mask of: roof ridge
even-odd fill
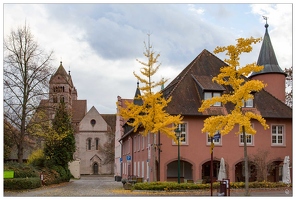
[[[168,95],[167,97],[169,98],[176,89],[180,83],[188,73],[196,62],[201,55],[206,51],[209,52],[205,49],[189,64],[183,71],[186,69],[187,69],[184,74],[181,78],[181,79],[177,81],[175,86]],[[177,79],[179,76],[178,74],[178,76]]]

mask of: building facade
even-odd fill
[[[76,151],[73,156],[74,162],[70,164],[70,171],[78,178],[83,174],[113,174],[114,170],[113,162],[105,164],[106,154],[101,150],[108,141],[109,143],[110,135],[114,135],[115,129],[115,124],[116,114],[100,114],[94,106],[87,112],[87,100],[78,100],[78,93],[73,83],[70,72],[66,72],[61,61],[60,65],[55,73],[51,78],[49,84],[49,99],[41,101],[40,106],[46,107],[50,119],[54,119],[55,109],[61,101],[65,103],[71,115],[74,129],[76,147]]]
[[[167,98],[171,96],[172,100],[167,107],[167,112],[172,115],[182,114],[184,123],[179,125],[182,139],[178,145],[171,139],[162,134],[154,134],[144,137],[124,123],[120,141],[122,145],[121,160],[121,172],[122,178],[139,177],[146,181],[177,181],[178,171],[178,147],[180,154],[180,174],[181,182],[188,180],[210,182],[211,140],[207,134],[201,132],[206,118],[215,115],[224,115],[232,111],[233,105],[217,103],[202,113],[197,111],[203,100],[229,92],[230,88],[212,82],[212,78],[220,73],[220,68],[227,65],[207,50],[203,50],[173,81],[162,90],[163,95]],[[277,182],[282,180],[284,156],[289,156],[292,164],[292,109],[285,104],[285,74],[278,64],[268,33],[268,24],[266,30],[257,64],[265,66],[261,72],[252,74],[248,79],[258,79],[268,84],[267,88],[254,94],[254,99],[246,102],[242,110],[256,113],[265,118],[269,128],[265,130],[257,120],[251,122],[257,132],[254,136],[247,133],[247,148],[249,159],[249,181],[256,181],[263,171],[257,168],[255,163],[258,158],[267,165],[266,173],[267,181]],[[238,130],[238,126],[228,134],[214,140],[213,159],[213,179],[217,181],[221,158],[225,160],[227,177],[233,182],[245,180],[244,167],[244,151],[242,134],[235,134]],[[292,178],[292,170],[288,171]]]

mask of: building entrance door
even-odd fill
[[[98,174],[98,165],[99,164],[95,163],[93,165],[93,174]]]

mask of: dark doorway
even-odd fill
[[[235,182],[245,182],[245,174],[244,161],[240,162],[235,165]],[[248,162],[248,168],[249,182],[252,182],[257,181],[257,172],[255,164],[251,162]]]
[[[192,164],[186,161],[180,160],[180,182],[184,182],[184,179],[191,180],[193,179]],[[173,161],[167,165],[167,181],[177,181],[178,179],[178,161]]]
[[[93,174],[98,174],[98,165],[99,164],[95,163],[93,165]]]
[[[210,183],[211,181],[210,173],[211,167],[211,161],[207,161],[209,162],[205,162],[202,166],[202,178],[205,183]],[[217,180],[219,171],[220,163],[221,162],[217,160],[213,160],[213,182],[215,182]]]

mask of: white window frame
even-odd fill
[[[275,124],[271,125],[271,145],[274,146],[284,146],[285,144],[285,126],[282,124]],[[279,141],[279,137],[281,137],[282,142],[281,143],[277,142]],[[279,127],[283,128],[281,129],[281,133],[279,133]],[[273,142],[274,138],[275,136],[276,141],[275,143]],[[276,128],[274,133],[274,127]]]
[[[181,134],[179,144],[182,145],[187,145],[189,144],[188,137],[189,139],[188,134],[188,123],[184,122],[186,123],[183,123],[178,125],[178,129],[181,130]],[[173,141],[172,140],[173,144],[174,145],[178,145],[178,143]]]
[[[249,108],[253,108],[254,106],[253,98],[252,100],[251,98],[246,101],[242,100],[243,102],[243,107]]]
[[[141,147],[141,135],[139,133],[138,138],[138,151],[140,151]]]
[[[221,134],[220,139],[214,139],[213,143],[215,144],[213,145],[222,146],[222,136]],[[206,139],[207,145],[211,145],[211,138],[209,137],[209,133],[206,134]],[[217,131],[215,134],[216,134],[219,132]]]
[[[145,168],[144,170],[145,167],[145,163],[146,162],[142,161],[142,175],[143,179],[144,177]]]
[[[136,143],[137,136],[134,136],[132,142],[133,140],[133,149],[135,153],[137,151],[136,146],[137,141]]]
[[[145,138],[146,137],[142,136],[142,150],[144,150],[145,146]]]
[[[211,99],[214,97],[218,97],[217,96],[221,97],[221,92],[212,92],[206,91],[208,92],[204,92],[204,100]],[[215,102],[212,106],[216,107],[220,107],[222,106],[221,102]]]
[[[246,141],[247,139],[246,144],[248,146],[254,146],[254,135],[246,133],[245,132],[246,136]],[[239,138],[239,142],[240,146],[243,146],[244,145],[243,138],[243,133],[241,133]],[[248,141],[251,140],[250,142]]]
[[[247,133],[246,134],[245,132],[247,141],[246,145],[249,146],[253,146],[255,145],[254,140],[255,136],[254,138],[254,135]],[[239,138],[239,145],[242,146],[244,145],[243,137],[243,133],[240,133]],[[251,139],[251,142],[248,142],[248,139]],[[254,128],[254,124],[252,124],[253,129]]]
[[[146,179],[149,180],[149,170],[150,170],[149,166],[149,162],[146,162]]]
[[[140,177],[140,161],[138,161],[138,168],[137,173],[137,177]]]

